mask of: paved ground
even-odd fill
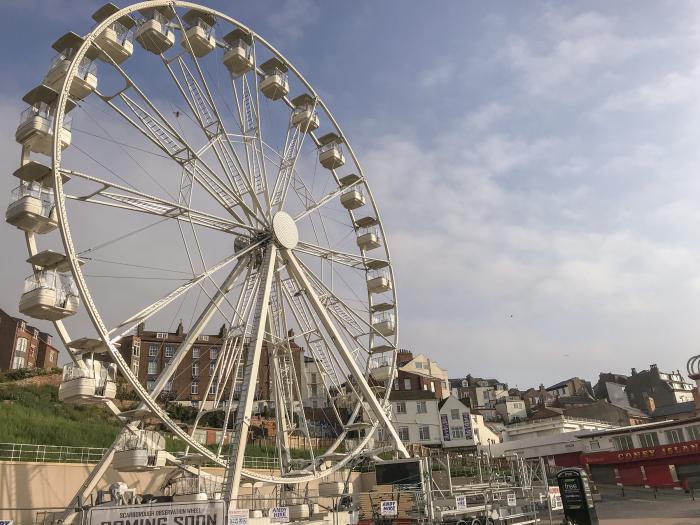
[[[659,494],[655,500],[651,494],[629,494],[624,498],[618,495],[606,495],[604,501],[599,502],[596,507],[601,525],[700,525],[700,498],[694,501],[686,494],[678,493],[674,495]],[[561,523],[562,514],[554,515],[553,523],[557,525]],[[541,523],[548,525],[549,518],[545,515]]]

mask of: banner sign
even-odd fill
[[[249,509],[231,509],[228,513],[228,525],[249,525]]]
[[[280,523],[286,523],[290,521],[289,514],[289,507],[275,507],[270,510],[269,517],[270,521]]]
[[[448,415],[442,413],[441,418],[441,424],[443,439],[443,441],[450,441],[451,438],[450,433],[450,429]]]
[[[559,510],[563,509],[563,505],[559,487],[549,487],[549,502],[551,510]]]
[[[467,499],[466,495],[456,495],[455,498],[456,510],[467,510]]]
[[[397,501],[381,501],[381,505],[380,512],[381,516],[397,516],[398,512],[397,505]]]
[[[467,439],[473,439],[473,434],[470,416],[470,413],[466,412],[463,412],[463,418],[465,437]]]
[[[113,507],[101,506],[92,507],[89,511],[88,518],[88,525],[124,525],[138,523],[150,523],[154,525],[226,525],[224,521],[225,511],[224,500],[201,502],[179,503],[170,502]]]
[[[0,525],[14,525],[14,521],[12,520],[1,520],[0,518]]]

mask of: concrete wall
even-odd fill
[[[88,464],[46,463],[0,462],[0,520],[14,520],[16,525],[34,525],[37,510],[62,508],[68,504],[90,472],[93,466]],[[169,467],[146,473],[125,473],[117,472],[110,468],[98,486],[98,489],[105,489],[112,483],[120,481],[124,482],[139,494],[159,494],[161,486],[173,469]],[[354,473],[350,476],[354,492],[366,491],[374,485],[374,472],[370,473]],[[259,489],[264,496],[270,494],[275,486],[269,485]],[[310,494],[317,494],[317,483],[313,482],[309,484]],[[223,475],[223,469],[205,469],[215,474]],[[251,493],[243,489],[242,496]],[[332,476],[328,480],[341,480]]]

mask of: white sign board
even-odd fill
[[[551,510],[559,510],[563,509],[563,505],[559,487],[549,487],[549,499]]]
[[[228,513],[228,525],[249,525],[249,509],[231,509]]]
[[[4,520],[0,519],[0,525],[14,525],[14,521],[12,520]]]
[[[514,493],[511,493],[507,494],[507,505],[511,507],[515,507],[517,504],[516,494]]]
[[[456,497],[455,495],[456,510],[466,510],[467,508],[467,499],[466,495],[457,495]]]
[[[381,516],[397,516],[398,510],[397,501],[381,501],[381,505],[380,512]]]
[[[289,514],[289,507],[274,507],[270,510],[269,517],[271,522],[282,523],[286,523],[290,521]]]
[[[88,525],[124,525],[128,522],[133,523],[144,523],[148,522],[158,525],[228,525],[224,522],[225,508],[223,500],[215,501],[180,503],[173,503],[169,502],[115,507],[103,507],[99,506],[91,508],[88,515]]]

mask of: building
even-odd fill
[[[180,362],[163,391],[163,395],[170,400],[195,406],[213,401],[216,388],[216,380],[212,381],[210,391],[206,391],[212,377],[216,372],[216,364],[224,338],[223,325],[217,334],[201,334]],[[181,322],[174,332],[148,331],[143,323],[137,327],[136,334],[123,337],[120,342],[120,352],[139,381],[150,390],[154,386],[159,374],[170,362],[179,346],[185,339],[187,335]],[[263,344],[260,360],[255,398],[258,402],[255,411],[261,412],[274,407],[271,376],[270,355]],[[301,377],[307,369],[302,365],[304,350],[290,340],[292,360],[298,383],[303,384]],[[229,385],[222,385],[223,391],[222,401],[227,399],[230,392]],[[242,386],[238,379],[234,388],[234,399],[237,399],[237,392]]]
[[[392,390],[390,397],[392,408],[392,420],[402,441],[407,444],[416,444],[433,447],[441,445],[441,433],[439,421],[438,400],[433,392],[422,390]]]
[[[412,352],[403,349],[398,351],[397,360],[397,369],[401,375],[401,372],[423,377],[429,386],[431,391],[438,393],[440,399],[446,398],[449,394],[449,381],[447,371],[438,366],[436,362],[423,354],[419,354],[414,357]]]
[[[543,384],[540,384],[539,389],[531,388],[522,393],[522,398],[525,403],[526,409],[528,413],[532,413],[536,407],[542,407],[551,405],[555,398],[554,395],[546,390]]]
[[[625,426],[642,424],[650,421],[649,416],[640,410],[629,406],[625,407],[619,406],[604,400],[597,400],[595,402],[566,409],[562,412],[565,416],[574,417],[579,417],[607,422],[617,426]]]
[[[469,399],[469,384],[467,378],[452,378],[448,380],[450,392],[450,395],[458,399]]]
[[[317,361],[312,356],[304,355],[301,362],[302,370],[300,388],[304,408],[318,409],[327,408],[329,405],[329,397],[323,382]]]
[[[659,407],[692,401],[694,385],[686,381],[679,371],[661,372],[656,364],[651,364],[649,370],[638,371],[633,368],[631,374],[627,380],[626,391],[631,405],[650,414]]]
[[[621,484],[625,486],[637,486],[687,488],[689,480],[700,478],[700,417],[681,421],[667,421],[596,432],[580,438],[584,443],[582,458],[590,471],[593,480],[600,484]]]
[[[700,415],[697,406],[696,401],[688,401],[686,402],[658,407],[652,412],[651,417],[652,421],[663,421],[689,419]]]
[[[596,399],[604,399],[611,403],[620,405],[629,403],[625,389],[627,382],[628,376],[609,372],[605,373],[599,373],[599,380],[593,388],[593,394]]]
[[[548,387],[546,390],[556,398],[574,396],[581,396],[583,395],[593,397],[593,390],[590,382],[577,377],[572,377]]]
[[[6,371],[27,368],[52,368],[58,366],[59,350],[53,345],[52,336],[28,324],[22,319],[14,317],[0,309],[0,371]]]
[[[520,397],[510,396],[498,399],[495,405],[496,412],[500,418],[504,423],[508,424],[525,420],[527,417],[527,412],[525,402]]]
[[[460,399],[465,397],[469,399],[472,410],[479,410],[485,418],[493,413],[493,418],[496,418],[495,406],[498,399],[502,397],[508,397],[508,385],[495,379],[490,379],[475,377],[470,374],[465,377],[466,385],[462,382]]]
[[[439,402],[438,406],[439,412],[442,447],[446,449],[459,449],[472,450],[477,446],[500,442],[500,436],[494,432],[486,425],[482,416],[477,414],[471,414],[467,403],[451,395]]]

